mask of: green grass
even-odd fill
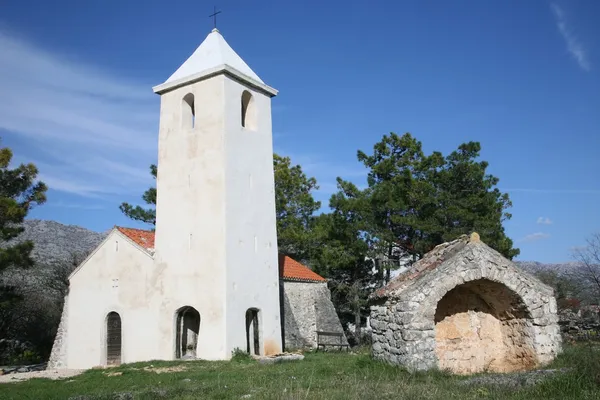
[[[338,353],[305,353],[305,360],[271,365],[264,365],[240,356],[230,362],[208,362],[202,361],[137,363],[104,370],[91,370],[73,378],[60,381],[36,379],[18,383],[0,384],[0,399],[70,399],[74,400],[143,399],[327,399],[486,399],[600,399],[600,349],[584,345],[566,347],[565,351],[549,368],[570,368],[569,372],[558,374],[534,386],[515,388],[460,384],[465,378],[437,371],[411,374],[400,368],[373,361],[365,349],[356,354]],[[149,365],[157,367],[185,367],[184,371],[157,374],[143,369]],[[123,374],[113,376],[105,375],[116,371]]]

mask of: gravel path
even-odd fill
[[[86,370],[43,370],[45,371],[40,371],[17,373],[13,373],[4,375],[0,375],[0,383],[10,383],[22,381],[27,380],[33,378],[46,378],[55,380],[58,379],[62,379],[72,377],[80,374]]]

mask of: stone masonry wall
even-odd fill
[[[67,336],[68,302],[68,296],[66,295],[59,325],[53,345],[48,363],[47,369],[51,370],[54,369],[62,369],[66,368],[66,362],[67,356],[66,352],[67,348]]]
[[[283,324],[285,348],[289,350],[300,348],[317,348],[317,331],[330,331],[343,333],[343,329],[330,298],[330,292],[325,283],[299,282],[283,281]]]
[[[509,261],[482,243],[469,243],[459,254],[394,293],[388,295],[371,306],[370,322],[373,332],[373,354],[375,358],[414,369],[421,370],[440,367],[439,357],[436,351],[436,330],[435,317],[439,302],[450,290],[469,282],[478,281],[482,284],[494,281],[490,294],[485,299],[489,302],[495,300],[503,302],[504,312],[494,316],[512,333],[505,335],[503,340],[525,344],[531,351],[535,364],[544,364],[552,360],[561,350],[561,340],[558,323],[556,303],[552,289],[519,270]],[[527,354],[514,354],[513,359],[520,357],[528,358]],[[472,307],[472,312],[479,312]]]

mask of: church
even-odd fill
[[[164,83],[152,88],[160,97],[156,218],[156,232],[115,227],[105,239],[69,276],[69,288],[48,368],[81,369],[113,364],[153,360],[194,359],[227,360],[236,349],[256,355],[274,355],[291,348],[316,347],[316,331],[344,332],[332,303],[325,279],[287,256],[278,254],[277,243],[272,142],[271,100],[278,91],[264,83],[228,44],[216,28],[191,55]]]

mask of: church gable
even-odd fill
[[[80,277],[88,275],[88,270],[92,276],[103,272],[99,271],[92,272],[91,270],[96,269],[110,270],[122,268],[129,266],[129,269],[136,265],[149,264],[151,253],[142,246],[143,242],[139,243],[132,239],[132,231],[138,230],[128,230],[124,231],[119,226],[112,229],[107,236],[90,254],[69,276],[69,281],[81,281]]]

